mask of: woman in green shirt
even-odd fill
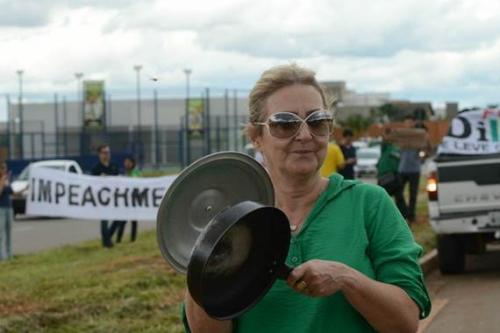
[[[131,156],[126,156],[123,163],[124,169],[124,175],[127,177],[131,177],[135,178],[137,177],[141,177],[141,173],[136,166],[136,162],[135,158]],[[131,242],[135,241],[137,237],[138,222],[135,220],[131,220]],[[120,242],[122,238],[124,232],[125,224],[122,224],[118,230],[117,241]]]
[[[430,310],[430,302],[418,263],[421,248],[416,244],[406,223],[384,190],[376,186],[345,179],[336,174],[328,178],[321,177],[319,171],[325,156],[333,121],[326,96],[316,80],[314,72],[293,64],[271,68],[263,74],[251,92],[249,100],[250,121],[247,132],[254,146],[265,156],[267,168],[275,189],[276,206],[288,216],[292,238],[286,263],[294,268],[286,281],[277,281],[263,299],[249,311],[232,321],[220,321],[212,319],[196,304],[187,292],[185,303],[185,328],[194,332],[273,332],[416,332],[419,318],[427,316]]]

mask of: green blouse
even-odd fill
[[[431,305],[418,261],[422,249],[414,240],[409,228],[385,190],[377,186],[344,179],[336,173],[330,177],[328,189],[322,193],[298,234],[292,237],[287,260],[289,266],[294,267],[312,259],[321,259],[341,262],[376,280],[401,287],[415,302],[420,308],[421,319],[429,314]],[[244,333],[256,332],[267,333],[354,332],[376,332],[365,319],[351,306],[341,292],[327,297],[314,298],[295,292],[283,280],[278,280],[262,300],[249,311],[234,321],[235,332]]]

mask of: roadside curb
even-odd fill
[[[421,267],[423,274],[427,274],[438,268],[438,262],[437,251],[438,250],[434,249],[428,253],[418,260]]]

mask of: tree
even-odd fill
[[[358,114],[356,115],[352,115],[348,116],[346,120],[342,122],[342,126],[352,129],[354,133],[357,133],[364,132],[372,123],[373,122],[371,118],[364,117]]]
[[[401,114],[401,110],[392,104],[391,103],[387,103],[385,104],[384,104],[378,108],[378,113],[379,117],[388,121],[398,121]]]

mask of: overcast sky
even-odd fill
[[[440,103],[457,100],[462,106],[483,105],[500,101],[500,0],[410,0],[396,1],[326,0],[316,1],[298,0],[276,1],[218,0],[214,1],[126,0],[65,1],[59,0],[0,0],[0,92],[16,96],[18,87],[16,69],[24,69],[24,88],[29,99],[51,95],[56,92],[70,96],[76,89],[75,72],[83,72],[86,78],[105,79],[107,88],[120,94],[133,94],[135,87],[134,64],[141,64],[144,95],[150,92],[155,83],[147,78],[154,76],[161,78],[156,85],[160,92],[182,91],[185,84],[184,68],[192,68],[192,86],[200,87],[249,89],[260,73],[270,66],[294,61],[314,69],[321,80],[346,80],[349,88],[362,92],[389,92],[392,97]],[[5,117],[5,102],[0,99],[0,119]]]

